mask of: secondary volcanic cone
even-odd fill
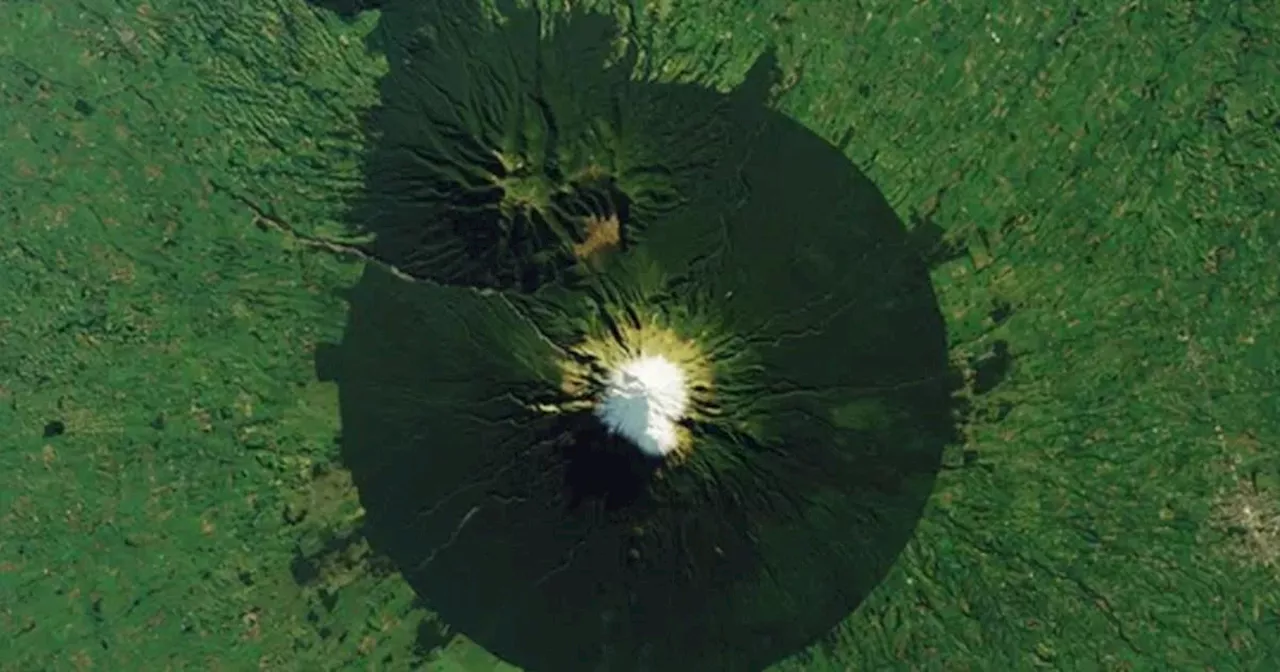
[[[735,101],[698,86],[657,86],[632,80],[637,68],[637,52],[622,48],[614,21],[600,14],[579,15],[569,22],[562,14],[507,8],[498,19],[481,11],[481,2],[386,2],[379,35],[392,67],[382,84],[382,100],[369,119],[376,145],[366,161],[367,189],[351,206],[355,231],[375,235],[368,252],[408,274],[437,282],[529,291],[549,282],[571,282],[617,253],[645,240],[648,224],[659,219],[671,226],[711,203],[728,202],[741,187],[725,167],[741,161],[741,139],[723,109]]]
[[[370,544],[391,559],[443,623],[515,665],[532,670],[749,670],[763,667],[829,633],[877,584],[909,537],[931,488],[943,445],[953,437],[946,336],[926,270],[907,245],[906,232],[877,190],[839,151],[787,117],[727,94],[714,103],[739,155],[734,162],[687,163],[675,147],[697,145],[706,126],[680,108],[684,87],[651,84],[643,98],[669,120],[670,166],[654,171],[682,183],[685,169],[723,171],[697,178],[721,186],[645,221],[644,241],[589,271],[498,291],[462,271],[439,282],[408,282],[372,265],[350,296],[350,322],[334,363],[341,396],[343,456],[361,492]],[[583,53],[601,53],[601,43],[585,43]],[[664,113],[664,90],[676,101]]]

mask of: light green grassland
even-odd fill
[[[975,397],[963,445],[952,446],[917,534],[873,596],[824,641],[780,664],[781,669],[1116,670],[1173,669],[1263,670],[1280,655],[1280,8],[1273,2],[974,2],[685,0],[603,6],[651,33],[663,76],[732,88],[763,49],[776,47],[785,77],[778,107],[840,148],[870,175],[918,234],[937,229],[962,253],[933,271],[956,362],[976,389],[983,360],[1005,343],[1012,364],[997,387]],[[321,552],[335,530],[355,529],[360,507],[336,459],[337,391],[314,372],[315,348],[342,339],[344,290],[359,278],[360,262],[307,241],[343,239],[342,198],[360,187],[361,113],[376,102],[385,63],[365,42],[378,14],[347,20],[298,0],[0,1],[0,670],[498,669],[501,665],[420,607],[392,569],[356,544],[338,558]]]

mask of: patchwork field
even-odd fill
[[[875,588],[832,629],[774,662],[777,670],[1262,669],[1280,658],[1280,125],[1280,9],[1272,2],[980,3],[797,0],[543,2],[546,17],[592,9],[615,21],[653,79],[727,93],[753,84],[753,65],[777,59],[762,101],[865,172],[905,226],[901,238],[927,262],[955,385],[956,437],[941,449],[926,503]],[[511,670],[412,587],[407,569],[368,522],[371,498],[341,441],[351,410],[324,361],[346,338],[357,288],[368,269],[399,272],[350,223],[349,205],[367,189],[366,158],[376,141],[366,120],[397,74],[396,41],[417,29],[387,0],[380,11],[301,0],[0,0],[0,572],[0,670]]]

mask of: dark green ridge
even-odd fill
[[[380,84],[381,104],[369,115],[367,135],[376,141],[365,162],[366,189],[352,201],[350,217],[353,233],[375,235],[369,254],[413,276],[442,283],[531,291],[548,282],[572,282],[587,269],[572,253],[572,245],[584,239],[580,217],[616,214],[622,219],[621,248],[666,243],[647,234],[649,226],[708,231],[693,219],[731,204],[741,187],[731,166],[741,163],[747,128],[731,117],[737,101],[700,86],[633,81],[638,51],[625,47],[614,19],[599,14],[545,15],[535,10],[506,11],[502,31],[494,31],[478,3],[386,3],[375,42],[385,50],[391,69]]]

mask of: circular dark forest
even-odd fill
[[[389,56],[380,108],[371,113],[366,192],[351,206],[351,226],[373,235],[372,264],[351,294],[348,326],[332,366],[341,394],[342,456],[360,490],[370,545],[390,559],[441,621],[503,659],[529,670],[743,670],[763,668],[823,637],[876,587],[909,539],[932,488],[944,446],[955,434],[946,334],[928,274],[897,217],[875,186],[837,148],[766,104],[775,64],[763,55],[742,86],[730,93],[647,78],[633,40],[608,16],[504,7],[498,22],[466,2],[404,3],[386,0],[374,44]],[[656,328],[695,344],[708,375],[704,405],[682,422],[691,447],[679,462],[647,459],[601,426],[582,391],[565,384],[566,363],[581,360],[580,343]]]

